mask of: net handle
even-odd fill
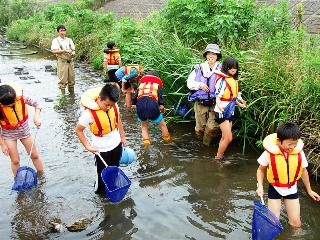
[[[29,157],[28,164],[29,166],[30,160],[32,160],[31,156],[32,152],[35,142],[39,128],[37,128],[36,131],[32,144],[30,150],[29,154],[28,158]]]
[[[262,194],[259,195],[262,205],[266,206],[265,205],[265,204]],[[259,184],[257,182],[257,187],[259,187]]]
[[[103,163],[104,163],[106,167],[108,167],[107,163],[105,161],[102,157],[99,150],[98,151],[94,153],[94,154],[98,156]],[[91,146],[93,146],[92,142],[91,142],[85,133],[84,134],[84,135],[86,139]]]

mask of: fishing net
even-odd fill
[[[115,203],[119,202],[123,199],[127,192],[131,184],[131,182],[129,179],[121,169],[115,166],[109,166],[106,168],[102,170],[101,176],[104,182],[106,189],[106,195],[110,201],[110,202]]]
[[[283,227],[280,222],[278,218],[264,205],[259,202],[255,201],[254,202],[254,210],[252,222],[252,239],[255,240],[271,240],[275,238],[283,229]]]
[[[37,175],[34,169],[30,167],[26,166],[21,166],[17,171],[17,172],[14,184],[12,188],[12,190],[17,191],[25,191],[32,188],[33,187],[37,186]]]
[[[236,98],[233,98],[231,102],[229,103],[228,104],[225,108],[223,112],[223,117],[228,120],[230,120],[232,116],[235,109],[236,103]]]

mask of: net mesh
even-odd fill
[[[228,104],[225,108],[223,112],[223,117],[226,119],[231,119],[233,113],[235,109],[236,103],[236,98],[233,98],[231,102],[229,103]]]
[[[105,184],[106,188],[106,195],[111,202],[115,203],[119,202],[123,199],[129,188],[131,184],[131,182],[125,174],[120,168],[113,166],[109,166],[103,170],[101,174],[101,176]]]
[[[25,191],[32,188],[33,187],[37,186],[37,175],[34,169],[30,167],[26,166],[23,166],[18,169],[13,187],[12,186],[12,190],[17,191]]]
[[[252,239],[255,240],[271,240],[279,234],[283,229],[283,228],[280,222],[276,216],[265,206],[260,203],[261,202],[254,201],[254,210],[252,222]]]

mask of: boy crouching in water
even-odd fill
[[[109,166],[119,166],[119,162],[122,154],[122,143],[125,147],[126,141],[124,131],[117,104],[119,97],[119,91],[116,85],[111,84],[107,84],[103,87],[88,90],[81,96],[81,102],[85,109],[81,115],[75,129],[77,136],[85,148],[89,151],[95,154],[99,153]],[[105,193],[105,186],[101,176],[101,172],[106,167],[98,155],[95,155],[96,166],[97,170],[97,178],[95,184],[95,193]],[[83,131],[87,127],[89,127],[91,134],[91,143],[87,140]]]
[[[162,133],[162,138],[166,141],[170,140],[170,135],[166,124],[162,115],[165,112],[163,96],[162,95],[162,88],[163,84],[156,71],[150,71],[140,79],[138,90],[135,94],[132,100],[132,107],[136,108],[138,117],[138,122],[141,122],[141,126],[143,142],[146,145],[152,144],[150,138],[148,131],[149,123],[148,121],[149,119],[158,124],[159,127]]]
[[[268,194],[268,208],[280,219],[281,203],[281,199],[283,198],[290,225],[297,228],[301,226],[300,211],[300,205],[298,196],[297,181],[301,178],[309,195],[315,200],[320,202],[320,196],[311,189],[308,172],[306,168],[308,165],[305,154],[303,150],[303,143],[300,137],[300,130],[296,123],[288,122],[279,126],[276,133],[269,135],[264,139],[263,144],[265,150],[258,160],[260,165],[257,171],[257,177],[258,187],[256,192],[259,196],[263,195],[263,181],[266,170],[267,170],[267,179],[269,183]]]

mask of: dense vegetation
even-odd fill
[[[244,140],[244,143],[258,144],[263,137],[274,130],[280,122],[291,120],[298,122],[303,130],[304,124],[312,120],[319,126],[320,118],[320,50],[318,37],[308,35],[302,26],[302,4],[299,11],[295,17],[295,26],[291,23],[288,8],[288,1],[284,0],[277,6],[257,6],[254,0],[170,0],[165,8],[160,12],[155,12],[141,22],[137,22],[129,18],[124,18],[117,21],[113,13],[92,9],[97,8],[93,1],[85,0],[70,4],[63,2],[42,7],[30,0],[8,1],[1,1],[0,9],[1,17],[0,25],[9,25],[7,33],[8,38],[30,43],[35,43],[46,48],[50,47],[52,39],[56,36],[56,25],[61,24],[66,25],[70,37],[74,39],[77,49],[77,59],[90,61],[97,70],[102,67],[102,53],[108,40],[115,40],[121,51],[123,63],[138,63],[144,65],[146,69],[154,69],[158,71],[165,84],[164,90],[167,101],[171,104],[178,102],[187,102],[188,90],[186,86],[186,80],[194,65],[202,61],[202,53],[207,43],[218,43],[223,51],[223,57],[235,56],[240,62],[240,86],[248,105],[247,110],[237,110],[238,119],[235,123],[236,135]]]

